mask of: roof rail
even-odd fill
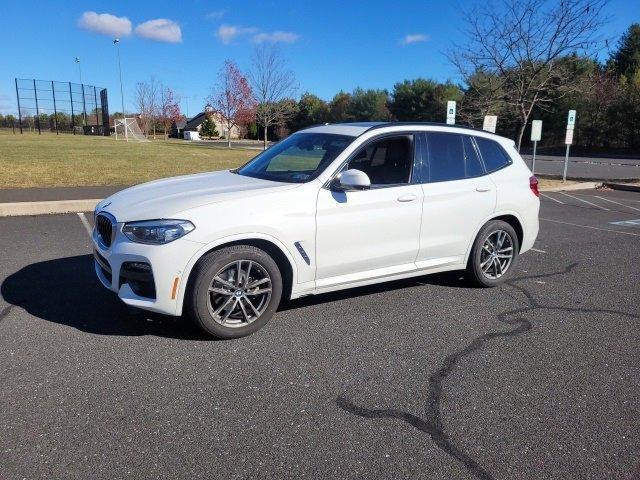
[[[369,127],[364,133],[377,129],[382,128],[393,126],[432,126],[449,127],[486,133],[488,134],[497,135],[497,134],[478,128],[456,124],[453,125],[439,122],[423,122],[418,121],[414,122],[386,122]]]

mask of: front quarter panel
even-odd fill
[[[292,189],[246,198],[237,198],[231,201],[198,207],[178,214],[179,218],[189,219],[197,228],[189,234],[190,240],[204,245],[201,249],[193,255],[185,269],[178,296],[177,315],[181,312],[188,278],[193,267],[202,256],[214,249],[227,243],[250,239],[260,239],[270,241],[281,249],[291,264],[293,272],[293,293],[301,289],[312,289],[315,278],[315,215],[317,191],[321,186],[316,180]],[[300,242],[309,257],[309,265],[295,247],[295,242]]]

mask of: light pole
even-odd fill
[[[85,103],[84,92],[84,88],[82,80],[81,64],[80,59],[79,57],[75,57],[75,62],[78,66],[80,83],[83,97],[83,126],[86,125],[86,108],[84,107]]]
[[[82,83],[82,74],[81,69],[80,58],[79,57],[75,57],[75,62],[78,66],[80,82],[81,85]]]
[[[116,47],[118,61],[119,75],[121,95],[121,104],[122,108],[123,122],[125,133],[125,138],[128,142],[128,137],[127,132],[125,116],[124,101],[123,89],[122,76],[121,63],[120,59],[119,46],[120,41],[117,37],[113,41],[113,43]]]

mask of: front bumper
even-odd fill
[[[106,248],[99,239],[95,229],[92,234],[95,272],[98,278],[103,285],[117,294],[124,303],[146,310],[172,315],[179,315],[177,296],[183,277],[184,270],[192,256],[203,246],[199,243],[190,241],[184,238],[179,239],[164,245],[148,245],[131,242],[121,231],[122,224],[118,222],[110,248]],[[151,265],[151,271],[145,276],[122,268],[127,261]],[[149,275],[152,280],[153,289],[147,288],[137,288],[136,282],[147,282]]]

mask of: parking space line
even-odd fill
[[[552,197],[541,192],[540,195],[544,197],[560,204],[562,204],[564,205],[565,203],[559,200]]]
[[[602,197],[598,196],[595,196],[595,198],[599,198],[599,199],[625,207],[636,211],[640,211],[640,208],[633,207],[619,202]]]
[[[542,253],[546,254],[547,252],[543,250],[538,249],[531,247],[530,250],[540,253]]]
[[[567,194],[563,192],[557,192],[563,195],[585,203],[606,211],[610,211],[610,209],[609,209],[588,201],[572,195]]]
[[[86,230],[90,238],[92,235],[92,229],[86,218],[84,213],[80,212],[76,212]]]
[[[560,224],[568,225],[578,227],[597,230],[614,233],[636,236],[640,237],[640,234],[629,232],[615,230],[596,227],[585,225],[571,223],[562,221],[543,218],[539,218],[542,220]]]

